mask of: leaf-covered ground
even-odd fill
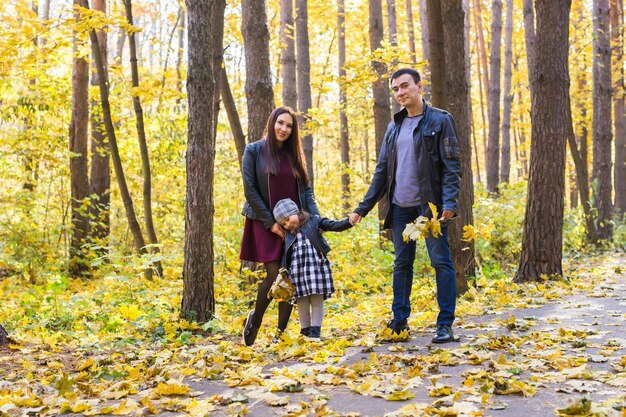
[[[431,344],[436,305],[429,270],[414,285],[411,340],[391,342],[378,339],[390,302],[386,259],[379,266],[374,258],[367,268],[346,264],[336,266],[338,292],[328,303],[322,343],[311,343],[296,337],[298,330],[295,315],[281,344],[270,344],[277,315],[269,309],[257,343],[251,348],[240,345],[240,329],[255,288],[241,279],[216,284],[219,302],[217,319],[202,327],[177,318],[181,290],[179,281],[105,278],[103,282],[51,279],[44,285],[30,286],[17,277],[0,280],[3,295],[0,320],[10,331],[13,343],[0,349],[0,416],[43,415],[248,415],[453,416],[457,415],[520,416],[571,415],[626,416],[626,308],[625,255],[613,253],[582,261],[568,260],[566,279],[519,286],[506,279],[481,279],[459,300],[456,330],[461,342],[439,346]],[[372,278],[352,274],[370,272]]]

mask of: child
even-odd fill
[[[287,269],[296,289],[296,301],[301,329],[301,334],[316,341],[321,341],[321,327],[324,314],[323,300],[329,298],[335,292],[332,276],[330,263],[327,257],[330,248],[320,231],[343,231],[352,227],[347,218],[341,221],[335,221],[300,210],[294,201],[288,198],[278,201],[273,210],[274,217],[277,223],[289,231],[286,235],[282,263]]]

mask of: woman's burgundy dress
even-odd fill
[[[240,254],[240,259],[243,260],[263,263],[275,261],[279,261],[282,255],[283,243],[281,238],[270,230],[265,228],[263,224],[260,220],[253,220],[246,217],[244,228]],[[301,209],[301,204],[298,197],[297,186],[297,182],[287,158],[283,152],[279,152],[280,162],[280,171],[278,175],[269,174],[269,191],[270,196],[269,207],[271,212],[279,200],[286,198],[291,198]]]

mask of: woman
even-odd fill
[[[265,312],[270,302],[267,295],[278,274],[282,252],[282,242],[285,235],[285,229],[276,223],[272,211],[276,203],[282,199],[290,198],[297,204],[299,209],[320,215],[310,185],[296,117],[293,111],[287,107],[278,107],[269,116],[264,134],[264,139],[247,145],[244,154],[242,166],[245,201],[242,215],[246,216],[240,255],[242,260],[264,263],[267,275],[259,286],[254,310],[249,312],[244,325],[243,340],[246,346],[252,345],[256,338]],[[278,336],[286,329],[293,306],[286,302],[279,303]]]

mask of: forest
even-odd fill
[[[528,322],[508,310],[566,303],[573,296],[621,297],[622,303],[605,307],[624,321],[623,291],[626,238],[626,101],[623,0],[316,0],[14,0],[0,3],[0,314],[0,416],[43,415],[140,415],[170,412],[191,415],[370,415],[362,409],[332,408],[333,387],[364,398],[407,403],[403,409],[374,408],[371,415],[494,415],[501,394],[530,400],[543,386],[577,378],[599,384],[594,392],[572,388],[555,402],[558,415],[625,415],[626,362],[624,337],[593,343],[589,333],[547,317],[544,324],[558,327],[530,331]],[[382,225],[383,207],[373,210],[359,225],[344,233],[327,233],[337,293],[327,301],[324,340],[314,345],[298,337],[296,313],[278,344],[271,344],[278,308],[271,303],[256,346],[242,346],[241,331],[265,271],[258,265],[240,261],[244,197],[241,168],[245,145],[262,139],[268,116],[276,106],[289,106],[296,112],[310,180],[320,212],[333,220],[346,218],[358,205],[370,185],[387,126],[401,108],[390,91],[390,74],[407,66],[421,72],[425,101],[452,114],[458,132],[462,177],[457,220],[449,228],[449,240],[456,272],[457,319],[468,344],[439,350],[423,347],[437,313],[434,276],[425,245],[418,241],[409,325],[416,331],[411,342],[380,339],[392,298],[393,245]],[[464,376],[461,384],[443,385],[433,368],[460,364],[486,368]],[[488,324],[507,334],[473,335],[481,315],[504,314]],[[563,377],[544,380],[534,374],[537,360]],[[340,365],[356,351],[366,352],[362,361]],[[414,402],[424,388],[428,399]],[[598,399],[577,398],[595,392]]]

